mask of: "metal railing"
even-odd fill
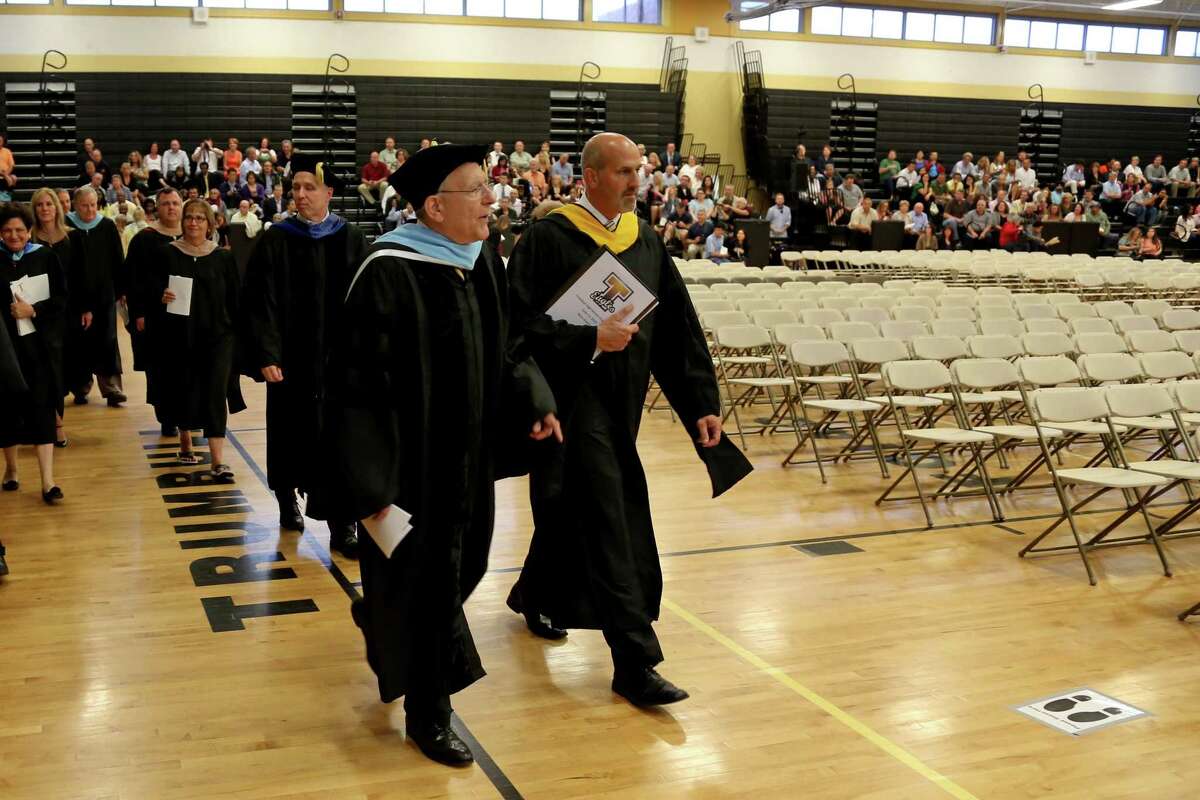
[[[48,145],[52,142],[63,146],[70,140],[74,149],[74,141],[68,139],[62,115],[66,108],[59,99],[61,93],[51,88],[50,75],[65,69],[68,63],[67,56],[59,50],[49,49],[43,54],[40,72],[38,97],[39,107],[39,176],[46,176]],[[57,133],[52,141],[48,135],[48,131]]]

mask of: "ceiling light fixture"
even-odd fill
[[[1162,4],[1162,0],[1123,0],[1122,2],[1118,2],[1103,6],[1103,10],[1110,11],[1122,11],[1135,9]]]

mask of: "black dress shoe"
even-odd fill
[[[279,523],[281,528],[294,531],[304,531],[304,521],[294,491],[287,490],[276,492],[280,514]]]
[[[80,394],[75,394],[73,401],[74,405],[85,405],[89,403],[88,396]]]
[[[5,550],[3,546],[0,546],[0,576],[8,575],[9,571],[5,558]]]
[[[0,484],[0,489],[7,492],[17,491],[20,485],[18,480],[12,478],[11,480],[7,480]]]
[[[53,504],[58,501],[63,499],[64,496],[62,490],[57,486],[52,486],[51,488],[42,492],[43,501],[47,504]]]
[[[515,584],[507,597],[506,604],[511,610],[523,616],[530,631],[539,637],[554,641],[566,638],[569,634],[565,629],[554,627],[549,617],[538,612],[525,609],[522,597],[518,588],[519,584]]]
[[[474,762],[473,753],[448,724],[435,723],[416,720],[406,720],[406,734],[428,758],[439,763],[450,766],[466,766]]]
[[[359,547],[356,523],[349,523],[329,522],[330,536],[330,549],[338,552],[346,558],[352,560],[357,560]]]
[[[107,397],[106,400],[109,407],[116,408],[121,407],[121,404],[127,402],[127,396],[122,393],[116,393]]]
[[[652,668],[647,667],[639,669],[620,670],[615,673],[612,684],[612,690],[636,706],[642,707],[671,704],[688,698],[689,694],[661,676]]]

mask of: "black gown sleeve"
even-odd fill
[[[328,474],[323,482],[329,497],[327,513],[331,519],[363,519],[396,502],[403,507],[402,464],[404,459],[402,429],[407,423],[404,400],[411,388],[413,363],[410,353],[421,345],[401,331],[401,320],[406,320],[405,329],[413,324],[416,311],[407,277],[393,258],[380,258],[368,265],[352,287],[344,309],[343,323],[330,362],[323,451]]]
[[[277,271],[285,267],[285,243],[281,237],[287,234],[271,236],[268,230],[264,239],[253,251],[248,265],[240,304],[243,340],[243,351],[247,362],[245,366],[256,380],[261,380],[260,369],[267,366],[283,364],[283,346],[279,315],[278,278]]]
[[[595,352],[597,337],[597,327],[577,325],[551,319],[544,311],[555,295],[572,274],[564,270],[564,264],[580,264],[582,253],[568,259],[562,251],[562,243],[555,240],[562,237],[551,222],[543,220],[531,226],[521,238],[508,264],[513,314],[512,327],[522,334],[531,352],[547,366],[587,368]]]
[[[40,322],[44,325],[49,322],[57,326],[67,309],[68,297],[66,273],[57,255],[52,249],[44,248],[45,258],[44,268],[48,278],[50,293],[49,299],[33,304],[36,314],[35,325]]]
[[[87,232],[73,230],[70,234],[72,241],[70,256],[71,261],[67,268],[67,278],[70,289],[68,308],[72,314],[79,315],[93,310],[96,304],[88,274],[87,255]]]
[[[125,264],[125,253],[121,241],[121,235],[114,221],[108,220],[102,226],[105,232],[103,242],[105,250],[105,260],[110,265],[110,278],[114,295],[117,298],[127,295],[130,283]]]
[[[651,371],[672,406],[680,415],[684,423],[692,433],[696,421],[705,416],[721,414],[719,392],[710,350],[682,279],[673,261],[659,242],[654,242],[661,255],[661,276],[658,291],[659,304],[653,313],[657,316],[651,347]]]

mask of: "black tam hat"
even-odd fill
[[[490,148],[484,145],[469,145],[443,144],[421,150],[409,157],[388,179],[390,185],[416,209],[421,208],[428,197],[437,193],[440,186],[448,175],[464,164],[481,164]]]
[[[300,172],[307,172],[316,176],[318,182],[337,191],[344,186],[344,181],[326,160],[324,155],[302,152],[294,152],[289,163],[291,175],[295,175]]]

